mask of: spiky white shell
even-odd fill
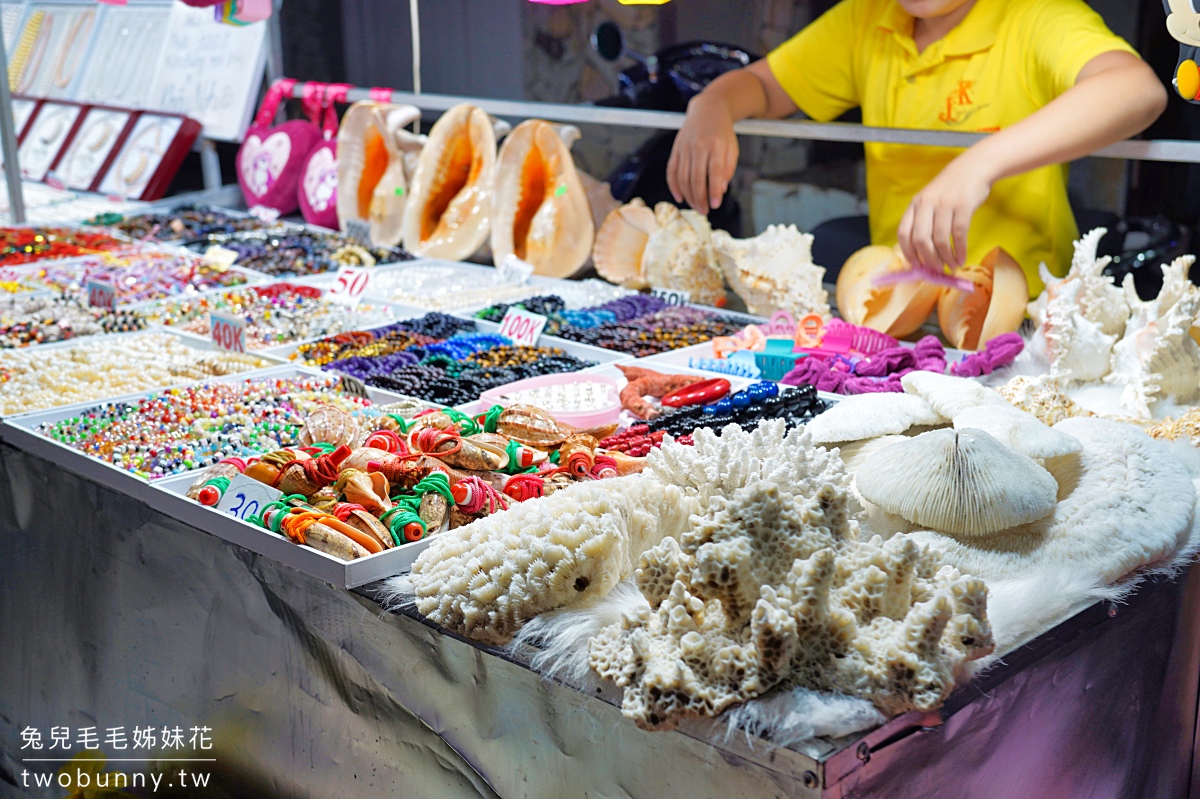
[[[822,287],[825,269],[814,264],[812,258],[812,235],[801,233],[795,226],[770,225],[761,235],[747,239],[736,239],[724,231],[716,231],[713,235],[713,246],[723,273],[735,293],[744,300],[750,313],[766,317],[779,310],[786,310],[797,319],[815,313],[827,319],[830,315],[827,291]]]

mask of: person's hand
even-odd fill
[[[677,202],[686,201],[690,207],[703,215],[719,206],[736,169],[739,155],[738,140],[733,128],[734,122],[727,103],[719,96],[712,96],[701,93],[690,101],[685,121],[677,136],[667,167],[667,178],[669,189]]]
[[[966,262],[968,232],[974,214],[989,196],[993,179],[986,168],[976,165],[968,152],[952,162],[913,199],[899,226],[898,233],[899,244],[906,259],[914,266],[940,271],[942,267],[961,268]]]

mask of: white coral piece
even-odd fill
[[[658,226],[649,236],[642,254],[641,277],[650,286],[687,291],[692,301],[700,304],[715,305],[722,303],[725,298],[724,278],[717,264],[712,245],[712,231],[706,218],[696,212],[688,210],[682,211],[672,204],[663,202],[655,207],[655,218]]]
[[[822,284],[826,269],[814,264],[812,257],[813,235],[801,233],[795,226],[770,225],[761,235],[747,239],[736,239],[724,231],[716,231],[713,235],[713,246],[723,273],[735,293],[742,298],[751,314],[767,317],[780,310],[788,311],[797,319],[815,313],[826,319],[830,318],[828,295]]]
[[[669,538],[644,555],[635,577],[650,605],[605,628],[588,642],[592,667],[624,689],[622,711],[645,729],[668,729],[686,716],[711,716],[782,683],[864,696],[887,714],[936,708],[953,689],[956,672],[964,661],[990,653],[993,642],[986,616],[986,589],[982,582],[936,566],[923,550],[904,537],[859,543],[848,490],[828,483],[805,498],[771,481],[755,480],[728,498],[714,500],[707,515],[677,541]]]
[[[430,547],[414,562],[410,578],[419,611],[438,624],[489,644],[507,643],[522,624],[541,613],[606,595],[622,579],[631,574],[638,555],[667,535],[676,535],[687,528],[689,516],[698,507],[677,487],[640,479],[637,475],[598,482],[579,483],[544,498],[518,503],[507,512],[491,515],[431,539]]]
[[[985,537],[919,532],[912,537],[936,550],[945,560],[957,568],[989,581],[1015,579],[1049,569],[1066,570],[1111,584],[1140,567],[1156,563],[1175,553],[1186,541],[1193,522],[1195,491],[1186,468],[1143,432],[1129,425],[1095,418],[1071,418],[1057,424],[1054,429],[1077,438],[1084,446],[1080,455],[1069,458],[1074,462],[1054,464],[1060,485],[1060,500],[1048,517]],[[1069,471],[1071,480],[1062,479]]]
[[[1065,419],[1080,416],[1090,416],[1091,413],[1074,402],[1066,393],[1066,383],[1062,379],[1044,375],[1033,377],[1023,375],[1014,377],[998,390],[1013,406],[1033,415],[1046,425],[1052,426]]]
[[[806,428],[815,443],[822,444],[856,441],[904,433],[913,427],[941,425],[948,422],[921,397],[912,394],[878,393],[846,397],[807,423]]]

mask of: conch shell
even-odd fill
[[[580,131],[572,126],[555,127],[544,121],[535,119],[520,123],[506,139],[498,155],[491,237],[493,260],[499,266],[510,254],[531,264],[537,274],[567,279],[576,274],[587,261],[592,249],[595,232],[587,197],[571,156],[569,144],[578,139]]]
[[[499,434],[530,447],[546,449],[555,447],[563,443],[575,430],[559,423],[545,410],[531,405],[518,403],[507,407],[499,416],[497,426]]]
[[[649,237],[642,258],[642,277],[647,284],[655,287],[687,291],[692,301],[700,304],[722,307],[726,301],[724,277],[717,263],[712,243],[712,231],[706,217],[694,211],[680,209],[670,203],[662,202],[655,207],[655,216],[658,227]]]
[[[975,286],[975,291],[969,293],[952,288],[945,290],[938,302],[938,318],[941,329],[947,340],[955,347],[962,350],[975,351],[997,336],[1018,330],[1024,318],[1028,296],[1028,284],[1023,269],[1006,251],[998,247],[990,252],[979,265],[969,265],[955,272],[956,276],[970,280]]]
[[[714,232],[712,238],[714,249],[725,277],[735,294],[742,298],[751,314],[767,317],[780,310],[788,311],[798,319],[814,313],[826,319],[830,318],[828,295],[822,284],[826,270],[812,262],[812,235],[802,233],[794,226],[771,225],[757,237],[740,240],[723,231]]]
[[[413,106],[364,101],[353,104],[347,111],[338,130],[338,218],[340,227],[346,231],[353,220],[369,224],[371,241],[377,245],[394,246],[401,240],[403,215],[408,193],[409,175],[400,143],[406,134],[403,128],[421,117],[421,111]]]
[[[479,250],[488,238],[491,217],[496,153],[496,136],[492,122],[485,112],[467,103],[450,109],[433,125],[410,184],[410,193],[403,217],[403,239],[406,250],[418,255],[462,261]]]
[[[389,486],[386,477],[378,472],[368,473],[355,469],[342,469],[334,489],[344,496],[347,502],[362,505],[369,513],[380,514],[390,509],[392,505],[389,496]]]
[[[838,276],[836,294],[839,313],[845,321],[876,330],[897,338],[906,336],[918,330],[935,308],[942,291],[941,287],[920,281],[908,281],[889,286],[876,286],[874,281],[886,273],[906,271],[909,267],[898,247],[870,246],[859,251],[848,259]]]
[[[638,197],[629,203],[613,210],[608,214],[596,235],[593,257],[594,264],[600,276],[609,281],[632,288],[641,288],[646,285],[642,275],[642,259],[649,237],[658,228],[654,212]]]

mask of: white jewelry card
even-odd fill
[[[81,124],[65,155],[55,170],[59,178],[68,188],[86,191],[91,187],[119,140],[121,134],[132,115],[130,111],[96,108],[91,108]]]
[[[136,199],[141,197],[151,179],[155,174],[179,131],[183,121],[181,117],[150,114],[143,114],[136,122],[118,156],[109,169],[99,187],[101,193],[125,198]]]
[[[29,130],[18,151],[22,174],[27,179],[42,181],[61,150],[82,110],[81,106],[63,103],[45,102],[33,121]]]

